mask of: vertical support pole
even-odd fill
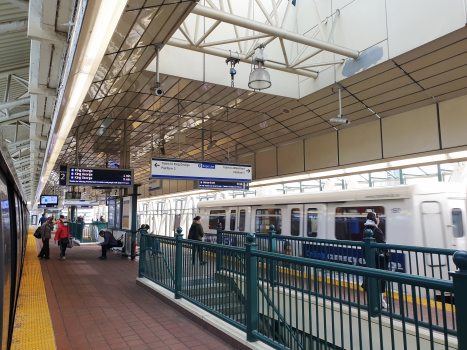
[[[270,260],[267,265],[268,265],[268,274],[270,287],[274,287],[275,286],[276,278],[276,260]],[[277,252],[276,251],[276,238],[273,237],[276,233],[274,225],[270,225],[270,229],[268,233],[268,252],[273,253]]]
[[[217,233],[216,242],[218,245],[222,245],[223,244],[222,233],[222,226],[220,222],[219,221],[217,228]],[[220,271],[221,267],[222,261],[221,251],[219,249],[216,253],[216,271]]]
[[[345,189],[345,179],[342,179],[342,189]]]
[[[182,246],[182,241],[181,241],[183,237],[182,233],[182,229],[183,228],[179,227],[176,230],[175,241],[176,239],[176,249],[175,272],[175,299],[180,299],[181,297],[180,292],[181,294],[181,290],[182,282],[181,284],[182,276],[182,253],[183,255]]]
[[[441,182],[443,181],[442,176],[441,168],[441,164],[437,164],[437,171],[438,177],[438,181]]]
[[[371,317],[376,317],[379,312],[379,306],[381,297],[378,295],[377,280],[373,278],[367,278],[367,284],[366,289],[368,300],[368,309]],[[373,235],[373,231],[367,228],[364,232],[364,241],[365,245],[364,249],[366,265],[367,268],[376,268],[375,249],[370,246],[376,241],[372,236]]]
[[[204,138],[205,140],[204,133],[204,115],[202,118],[202,131],[201,129],[202,133],[201,148],[201,160],[204,161]]]
[[[400,184],[404,184],[403,171],[403,169],[399,169],[399,172]]]
[[[369,178],[369,187],[373,187],[371,173],[368,174]]]
[[[131,260],[135,260],[136,252],[136,244],[137,222],[137,207],[138,187],[141,185],[134,184],[133,187],[132,201],[131,220],[131,248],[130,252]]]
[[[454,289],[454,295],[456,295],[455,301],[456,313],[457,329],[458,349],[463,349],[467,348],[467,300],[465,297],[465,292],[467,289],[467,251],[457,251],[453,256],[453,260],[458,270],[448,273],[452,277]]]
[[[322,181],[320,178],[319,183],[320,191],[323,191]]]
[[[245,274],[246,278],[246,303],[245,307],[246,315],[246,323],[247,341],[251,342],[256,341],[256,337],[252,333],[258,330],[259,321],[258,316],[258,294],[257,283],[258,285],[257,276],[257,257],[253,255],[257,248],[257,244],[255,242],[255,235],[252,233],[248,233],[246,237],[246,254],[245,258],[246,262]]]

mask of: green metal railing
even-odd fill
[[[401,349],[450,348],[467,349],[467,300],[464,296],[467,289],[467,252],[457,252],[453,259],[459,270],[450,273],[451,280],[406,274],[378,269],[372,255],[377,254],[379,247],[371,237],[371,233],[366,233],[364,255],[375,264],[366,267],[349,265],[258,250],[254,233],[245,236],[245,248],[235,247],[182,239],[180,227],[175,238],[141,234],[140,277],[145,277],[173,291],[176,298],[184,298],[205,309],[246,332],[249,341],[261,340],[277,348],[306,349],[338,348],[353,349]],[[436,300],[436,295],[450,295],[450,302]],[[358,281],[364,281],[363,286],[359,285]]]
[[[370,257],[365,257],[365,242],[322,239],[314,238],[277,235],[273,224],[271,226],[268,234],[256,234],[258,250],[319,260],[341,263],[356,266],[367,266],[367,258],[371,258],[370,265],[381,269],[440,279],[450,279],[448,272],[454,267],[452,258],[456,250],[387,244],[378,244],[373,241],[370,246],[383,253],[380,259],[376,253]],[[217,231],[217,243],[230,246],[245,247],[247,232],[223,231],[219,224]]]
[[[83,223],[73,222],[69,222],[71,236],[78,240],[78,241],[82,243],[93,242],[97,242],[99,237],[99,231],[108,227],[108,223],[96,222],[92,222],[91,224],[82,222]]]

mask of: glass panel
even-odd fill
[[[366,207],[340,207],[336,208],[335,229],[335,237],[339,240],[362,241],[363,239],[364,224],[366,221],[366,217],[369,212],[376,212],[379,216],[380,222],[378,226],[384,234],[385,232],[385,217],[380,215],[384,215],[384,207],[380,206],[369,207],[365,206]]]
[[[276,232],[276,234],[281,234],[281,227],[282,221],[280,216],[256,216],[255,227],[255,232],[258,233],[268,233],[270,229],[270,225],[274,225]]]
[[[294,236],[299,236],[300,234],[300,224],[301,214],[300,209],[296,208],[295,208],[291,210],[291,235]]]
[[[230,230],[233,231],[235,230],[236,212],[236,210],[231,210],[230,219]]]
[[[222,229],[226,230],[225,229],[225,223],[226,217],[225,210],[211,210],[210,212],[209,225],[209,229],[217,229],[218,225],[218,223],[221,223]]]
[[[239,231],[245,231],[245,226],[246,210],[240,210],[239,225]]]
[[[309,208],[307,212],[307,236],[310,237],[317,237],[317,229],[318,223],[317,221],[318,217],[318,213],[316,208]]]
[[[452,210],[452,214],[453,232],[454,237],[459,238],[463,237],[464,235],[463,225],[462,214],[462,210],[458,208]]]
[[[256,211],[256,215],[281,215],[281,209],[257,209]]]

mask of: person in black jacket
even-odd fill
[[[203,228],[201,224],[201,217],[197,215],[194,219],[189,231],[188,239],[197,241],[201,241],[204,236],[204,232]],[[194,266],[195,262],[196,251],[198,251],[199,260],[201,265],[203,265],[207,263],[203,261],[203,252],[202,247],[197,245],[193,245],[192,252],[192,263]]]
[[[377,214],[373,212],[367,214],[367,219],[364,225],[365,226],[364,230],[370,229],[373,233],[373,237],[376,243],[386,244],[385,235],[378,226],[380,222],[380,220]],[[375,254],[376,268],[382,270],[387,270],[387,266],[389,258],[389,251],[381,249],[376,249]],[[384,280],[381,280],[382,303],[381,303],[383,308],[387,308],[387,304],[384,298],[385,288],[386,290],[386,284]]]
[[[111,232],[103,230],[99,231],[99,235],[103,238],[104,238],[104,242],[96,244],[101,245],[102,249],[102,255],[97,259],[101,260],[105,260],[107,259],[106,254],[107,250],[113,247],[116,247],[118,243]]]

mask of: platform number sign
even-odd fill
[[[67,166],[62,165],[60,166],[59,179],[59,185],[62,186],[66,186],[66,180],[67,170]]]

